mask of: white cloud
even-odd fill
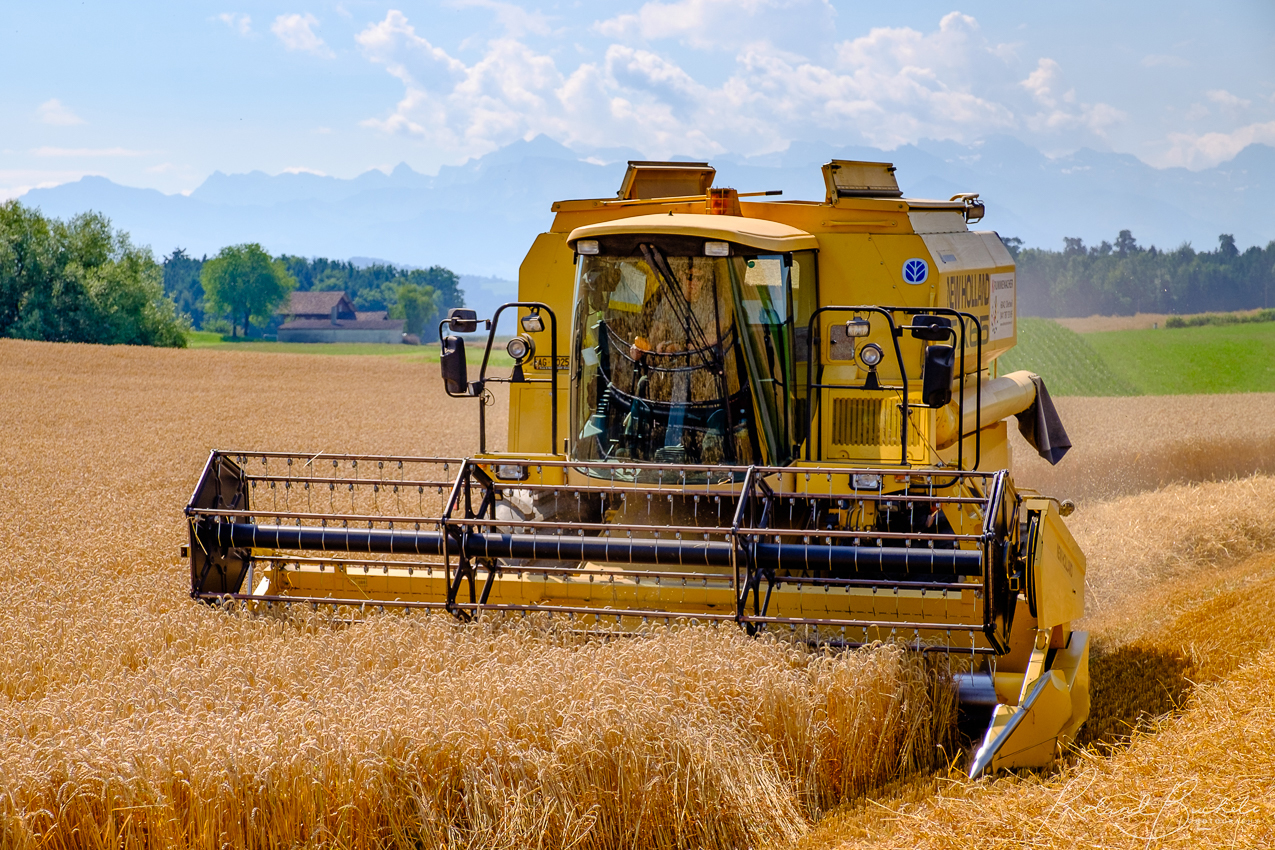
[[[42,103],[37,109],[37,116],[44,123],[59,126],[69,126],[86,123],[62,103],[55,98]]]
[[[1246,108],[1251,105],[1251,101],[1239,97],[1225,90],[1218,89],[1205,92],[1208,99],[1224,107],[1235,109],[1236,108]]]
[[[600,22],[593,29],[616,39],[601,56],[571,61],[567,52],[542,52],[509,35],[486,42],[477,58],[465,61],[422,36],[404,13],[393,10],[355,36],[364,56],[400,81],[404,93],[392,110],[362,122],[381,131],[414,136],[437,148],[449,162],[462,160],[541,133],[573,147],[628,146],[657,157],[679,154],[706,156],[727,150],[750,154],[783,149],[794,140],[819,138],[889,148],[927,138],[971,142],[996,131],[1047,137],[1052,145],[1092,142],[1126,118],[1109,104],[1084,102],[1066,83],[1060,63],[1045,58],[1021,81],[1020,47],[989,42],[974,18],[956,12],[944,16],[933,31],[880,27],[857,39],[809,45],[821,53],[817,60],[763,38],[732,42],[733,60],[715,66],[726,73],[709,82],[641,39],[680,38],[690,42],[729,18],[736,29],[766,35],[794,4],[826,6],[822,0],[681,0],[646,3],[635,12]],[[502,13],[503,6],[493,0],[455,0]]]
[[[251,19],[249,15],[240,13],[226,12],[218,15],[217,18],[239,34],[246,37],[254,34],[251,28]]]
[[[1171,133],[1168,137],[1169,146],[1166,152],[1152,160],[1152,164],[1158,167],[1180,166],[1195,170],[1208,168],[1229,160],[1250,144],[1258,143],[1275,146],[1275,121],[1251,124],[1228,133],[1212,132],[1201,134]]]
[[[1052,107],[1056,105],[1057,101],[1054,95],[1054,88],[1061,73],[1061,68],[1055,60],[1048,58],[1041,58],[1038,62],[1038,66],[1027,78],[1020,82],[1021,86],[1032,94],[1033,98],[1043,106]]]
[[[301,166],[295,166],[293,167],[286,168],[280,173],[295,174],[306,174],[323,177],[327,176],[324,172]]]
[[[1079,130],[1086,131],[1103,138],[1110,129],[1128,118],[1124,112],[1110,105],[1101,102],[1092,104],[1079,102],[1075,89],[1066,88],[1061,66],[1053,58],[1041,57],[1036,68],[1018,85],[1031,94],[1033,100],[1042,110],[1024,117],[1027,128],[1042,134]]]
[[[314,28],[320,23],[311,13],[300,14],[294,13],[277,16],[271,27],[271,32],[277,36],[286,49],[307,52],[327,58],[334,55],[323,39],[314,32]]]

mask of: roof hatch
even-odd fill
[[[627,170],[618,194],[619,198],[625,200],[693,196],[705,196],[712,185],[716,170],[706,162],[629,161]]]
[[[822,167],[827,194],[827,203],[833,203],[839,198],[898,198],[903,196],[894,174],[896,168],[890,163],[838,160],[833,160]]]

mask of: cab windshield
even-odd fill
[[[579,256],[574,320],[573,457],[579,460],[625,460],[678,464],[783,464],[793,457],[792,399],[795,382],[792,311],[793,264],[791,255],[735,254],[741,247],[731,244],[732,257],[703,257],[702,241],[692,246],[636,241],[618,252]]]

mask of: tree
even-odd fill
[[[405,332],[421,338],[426,322],[432,320],[437,312],[436,302],[436,293],[433,288],[405,282],[397,289],[396,304],[390,311],[392,317],[405,319]]]
[[[162,291],[162,272],[148,249],[134,246],[125,232],[113,230],[108,219],[96,213],[80,214],[66,222],[45,218],[41,213],[11,201],[0,205],[0,335],[35,340],[184,347],[188,324],[177,316],[174,304]]]
[[[176,248],[163,262],[163,290],[175,303],[179,312],[189,317],[195,329],[203,326],[204,295],[200,280],[201,268],[208,258],[196,259],[190,256],[181,248]]]
[[[233,336],[237,335],[238,319],[242,318],[243,335],[248,336],[251,319],[255,317],[266,320],[296,286],[296,280],[289,274],[281,261],[272,259],[258,243],[248,243],[223,248],[214,259],[206,262],[201,271],[200,279],[204,290],[206,303],[209,309],[227,314],[231,321]]]
[[[1130,230],[1121,230],[1119,233],[1115,243],[1115,249],[1118,256],[1123,257],[1141,250],[1138,245]]]

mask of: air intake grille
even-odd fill
[[[847,398],[833,398],[832,403],[832,429],[831,441],[833,445],[848,446],[874,446],[898,444],[900,440],[900,412],[896,403],[885,404],[881,399]]]

